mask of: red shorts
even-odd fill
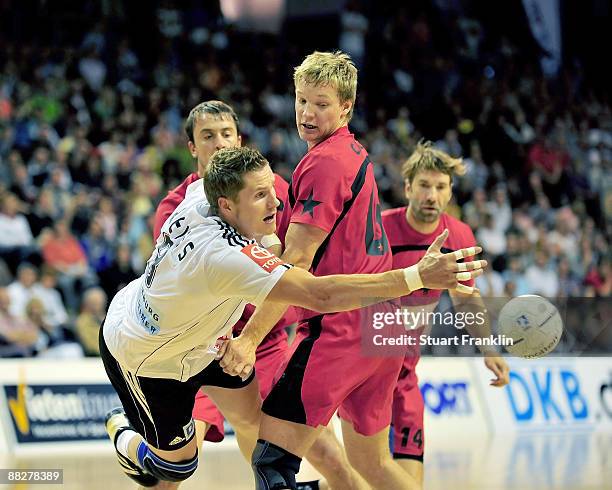
[[[420,357],[405,357],[393,396],[393,413],[392,417],[393,433],[393,456],[398,459],[402,458],[413,459],[423,461],[424,445],[424,434],[423,425],[424,403],[418,383],[418,379],[415,369]]]
[[[359,313],[353,312],[313,317],[300,326],[296,338],[291,347],[291,353],[280,378],[263,404],[264,413],[277,418],[311,426],[327,425],[336,410],[343,419],[352,423],[355,430],[362,435],[372,435],[388,427],[391,421],[391,410],[393,393],[403,361],[403,357],[363,357],[359,336],[355,343],[353,331],[359,328]]]
[[[284,329],[278,329],[271,332],[258,347],[256,354],[255,370],[262,399],[266,397],[271,389],[278,369],[284,364],[288,346],[287,334]],[[213,442],[221,442],[224,437],[224,417],[216,406],[202,391],[198,389],[192,414],[194,419],[206,422],[210,426],[204,439]]]

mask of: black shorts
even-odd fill
[[[250,384],[255,376],[254,370],[246,380],[224,373],[218,361],[214,361],[199,373],[183,382],[171,379],[137,376],[121,367],[109,351],[104,339],[102,326],[99,333],[100,355],[108,376],[121,401],[128,419],[136,431],[143,436],[148,443],[158,449],[170,451],[178,449],[188,444],[195,434],[195,429],[192,412],[197,391],[203,386],[212,386],[233,389],[242,388]]]

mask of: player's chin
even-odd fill
[[[298,134],[301,140],[308,143],[311,142],[315,142],[315,143],[320,139],[320,135],[318,131],[319,130],[307,130],[304,128],[300,126],[299,128],[298,126]]]
[[[274,219],[271,221],[263,221],[262,223],[259,231],[264,235],[274,234],[276,231],[276,220]]]
[[[437,210],[421,210],[421,217],[423,221],[428,222],[433,222],[437,220],[441,213]]]

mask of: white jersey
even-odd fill
[[[185,198],[164,224],[144,274],[119,291],[112,301],[105,321],[103,334],[109,350],[122,367],[139,376],[176,379],[183,382],[203,370],[216,356],[215,342],[220,336],[229,335],[248,302],[259,306],[289,266],[255,242],[242,236],[216,216],[209,216],[209,207],[201,179],[189,185]]]

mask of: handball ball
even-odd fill
[[[533,295],[524,295],[514,298],[504,305],[499,314],[498,321],[498,333],[512,339],[513,345],[505,345],[506,350],[511,354],[518,357],[530,359],[544,356],[551,352],[557,345],[562,335],[563,327],[563,322],[557,308],[549,301],[541,296]]]

